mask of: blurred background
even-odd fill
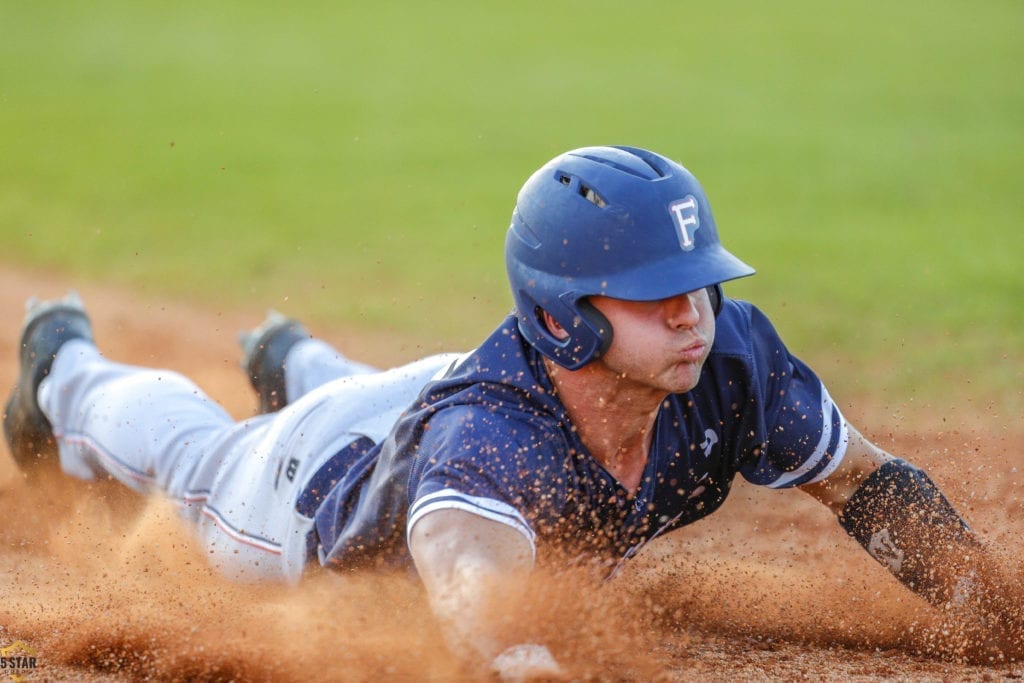
[[[465,349],[475,345],[510,308],[501,250],[517,189],[533,170],[563,150],[596,143],[646,146],[681,161],[703,181],[726,246],[759,270],[758,276],[727,286],[727,294],[753,300],[772,317],[796,353],[812,362],[839,396],[875,395],[896,403],[965,391],[1020,418],[1024,380],[1024,195],[1017,186],[1024,175],[1024,5],[1019,0],[866,2],[534,2],[305,2],[294,5],[257,1],[150,3],[104,0],[87,3],[51,1],[0,5],[0,265],[126,287],[140,296],[170,297],[235,309],[275,307],[315,323],[419,340],[428,347]]]

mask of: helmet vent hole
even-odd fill
[[[591,188],[581,183],[579,187],[579,194],[592,203],[601,208],[605,208],[606,204],[605,200],[601,197]]]
[[[572,180],[570,176],[562,174],[558,177],[561,184],[566,186],[570,185]]]

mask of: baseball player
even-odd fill
[[[220,570],[239,580],[298,580],[310,562],[335,568],[414,565],[455,652],[513,681],[562,672],[546,643],[510,643],[491,610],[516,602],[534,565],[581,552],[606,564],[609,575],[654,538],[709,515],[724,502],[736,475],[769,488],[802,490],[835,512],[840,525],[905,585],[935,605],[961,612],[1002,644],[1019,642],[1018,606],[999,603],[997,579],[984,546],[923,471],[875,446],[850,425],[817,375],[788,350],[767,317],[752,304],[724,297],[721,284],[755,272],[723,247],[704,191],[690,171],[659,154],[631,147],[591,147],[563,153],[535,172],[519,192],[504,250],[515,310],[472,352],[441,354],[383,372],[353,361],[288,319],[273,315],[245,339],[243,363],[260,398],[261,414],[237,423],[190,381],[176,373],[118,364],[99,354],[85,310],[76,298],[30,304],[22,335],[19,379],[4,416],[5,433],[15,458],[29,471],[58,464],[65,473],[86,479],[107,473],[140,492],[159,491],[178,502]]]

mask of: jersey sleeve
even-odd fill
[[[813,483],[826,479],[841,464],[849,440],[847,423],[823,383],[810,367],[789,353],[768,319],[756,309],[752,309],[750,323],[754,379],[760,397],[764,442],[741,466],[742,475],[752,483],[773,488],[784,488]]]
[[[558,448],[551,447],[561,439],[556,433],[547,433],[509,412],[464,405],[446,408],[433,416],[423,433],[411,474],[411,503],[407,527],[407,535],[419,519],[430,512],[443,509],[459,509],[511,527],[523,535],[535,551],[535,520],[558,506],[565,480]]]

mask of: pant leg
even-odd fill
[[[111,362],[103,357],[92,343],[74,339],[62,347],[47,378],[40,385],[38,399],[41,408],[51,421],[59,445],[61,466],[66,473],[89,480],[100,474],[109,474],[136,491],[146,494],[158,489],[179,500],[193,485],[197,470],[204,457],[223,447],[239,429],[227,412],[188,379],[176,372],[138,367]]]
[[[235,580],[297,580],[309,556],[305,537],[310,525],[292,513],[302,481],[275,478],[284,455],[280,445],[290,424],[270,414],[236,422],[192,382],[177,372],[138,367],[107,361],[90,342],[75,340],[64,345],[56,357],[50,374],[40,385],[38,403],[53,425],[63,471],[86,480],[107,473],[139,493],[162,492],[178,505],[182,516],[193,524],[211,564]]]
[[[285,360],[285,387],[287,401],[292,402],[321,386],[331,381],[345,377],[368,374],[379,372],[375,367],[352,360],[324,341],[315,338],[299,341],[289,350]]]
[[[181,506],[182,516],[193,522],[212,565],[235,580],[298,580],[311,554],[309,534],[314,521],[296,512],[295,503],[322,464],[357,437],[366,436],[379,443],[425,383],[452,363],[455,356],[436,356],[382,373],[363,372],[323,384],[277,412],[236,422],[192,382],[178,373],[119,364],[104,359],[93,344],[75,339],[63,346],[39,391],[39,404],[55,429],[63,470],[84,479],[106,472],[139,492],[161,491]]]

